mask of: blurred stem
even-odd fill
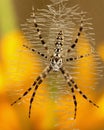
[[[1,37],[5,35],[14,30],[16,26],[16,22],[14,13],[13,4],[12,0],[0,0],[0,31],[1,29],[0,33]]]
[[[14,32],[16,28],[16,20],[14,12],[15,12],[13,6],[13,0],[0,0],[0,67],[3,73],[4,61],[3,55],[4,56],[3,52],[5,49],[5,44],[7,47],[8,42],[5,43],[4,40],[5,42],[6,37],[10,35],[10,33]]]

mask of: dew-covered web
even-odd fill
[[[88,92],[92,91],[92,89],[95,89],[97,81],[101,78],[102,68],[99,56],[97,54],[94,48],[95,43],[94,38],[93,27],[91,22],[91,18],[88,18],[87,13],[81,10],[78,5],[72,7],[68,7],[67,2],[69,0],[51,0],[52,3],[49,6],[48,4],[46,9],[38,9],[36,13],[35,11],[37,23],[42,34],[42,36],[46,43],[49,49],[48,57],[49,57],[53,54],[56,40],[58,32],[62,29],[64,38],[63,45],[63,65],[76,82],[79,88],[83,89],[83,91]],[[33,10],[29,17],[24,24],[20,25],[24,35],[24,38],[20,42],[19,51],[17,52],[15,60],[11,62],[12,66],[18,64],[13,70],[13,75],[7,78],[12,81],[12,86],[8,87],[10,92],[9,92],[13,101],[21,95],[26,90],[32,85],[34,81],[44,69],[50,63],[50,59],[46,60],[46,59],[36,54],[30,50],[22,46],[25,44],[31,48],[37,49],[38,51],[47,55],[47,51],[44,48],[41,43],[34,24],[32,14],[33,16],[34,7],[32,7]],[[74,127],[73,119],[74,103],[73,105],[72,95],[71,91],[66,82],[61,72],[54,72],[52,71],[42,83],[37,91],[34,102],[33,108],[37,107],[37,105],[41,106],[45,109],[46,104],[49,106],[50,102],[54,104],[55,108],[51,109],[57,114],[56,119],[54,123],[54,127],[58,127],[60,129],[62,125],[67,127],[70,129]],[[79,39],[77,46],[69,53],[67,53],[67,49],[71,46],[77,37],[82,16],[83,14],[83,31]],[[87,57],[78,60],[68,61],[67,63],[66,59],[72,57],[77,57],[81,55],[85,55],[86,54],[92,54]],[[30,98],[33,91],[31,91],[28,95],[17,103],[29,103]],[[27,66],[31,66],[27,71]],[[78,107],[80,107],[80,103],[78,101]],[[29,72],[28,77],[25,75]],[[90,92],[89,94],[88,96],[90,96]],[[12,95],[11,93],[12,90]]]

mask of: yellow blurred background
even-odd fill
[[[43,103],[46,106],[44,110],[42,107],[38,107],[34,110],[32,110],[32,115],[31,119],[28,119],[28,114],[27,116],[29,102],[24,103],[24,105],[22,104],[14,106],[9,105],[17,98],[16,95],[12,96],[13,101],[8,95],[7,90],[9,87],[12,94],[13,93],[12,89],[16,89],[16,86],[18,85],[18,81],[22,81],[22,85],[19,85],[24,88],[28,88],[31,84],[37,75],[42,70],[41,66],[35,67],[34,69],[34,64],[32,63],[37,62],[38,57],[34,55],[34,60],[33,62],[33,58],[31,58],[31,54],[29,55],[25,53],[22,53],[22,55],[18,55],[18,51],[21,47],[23,42],[21,38],[22,35],[18,27],[18,24],[24,22],[31,10],[32,4],[34,4],[35,8],[44,8],[45,4],[49,4],[49,0],[34,0],[34,3],[33,1],[25,0],[17,1],[19,0],[0,0],[0,130],[60,130],[62,126],[54,127],[56,128],[53,127],[55,120],[56,115],[54,115],[53,109],[57,106],[53,105],[51,101],[48,105]],[[76,129],[71,128],[69,129],[78,130],[104,130],[104,80],[101,80],[99,86],[96,86],[96,91],[94,94],[92,91],[91,96],[101,108],[97,109],[92,106],[85,101],[84,102],[82,106],[81,104],[78,108],[77,118],[76,121],[68,122],[70,123],[66,125],[71,125],[72,122],[76,123],[75,124]],[[96,36],[96,49],[101,58],[102,62],[102,66],[104,66],[104,36],[103,38],[104,30],[103,28],[104,18],[103,10],[104,6],[104,1],[102,0],[97,1],[91,0],[80,0],[75,1],[69,1],[69,5],[73,3],[79,3],[83,9],[85,8],[90,14],[93,17],[94,21],[95,30]],[[77,97],[80,101],[81,96],[78,95]],[[33,71],[38,73],[36,74],[36,75],[32,73]],[[58,122],[62,122],[61,118]],[[81,62],[82,67],[83,66],[83,62]],[[18,71],[18,68],[22,68],[20,69]],[[89,72],[87,71],[87,76]],[[48,97],[48,95],[44,95],[47,97]],[[88,67],[87,70],[89,69]],[[43,98],[44,101],[44,96]]]

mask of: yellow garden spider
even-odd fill
[[[23,44],[24,47],[38,54],[42,57],[46,59],[49,63],[48,64],[41,74],[37,77],[32,86],[25,91],[21,97],[20,97],[15,101],[10,105],[12,105],[16,104],[16,103],[29,93],[33,88],[34,90],[34,91],[30,100],[29,113],[29,118],[31,114],[31,109],[34,98],[37,90],[39,86],[48,75],[51,72],[49,71],[54,71],[54,73],[58,73],[56,72],[60,71],[65,79],[67,84],[69,87],[73,97],[74,107],[75,105],[74,114],[74,119],[76,119],[77,106],[77,102],[75,94],[75,90],[82,95],[82,97],[92,104],[98,108],[99,106],[97,105],[84,94],[77,85],[77,84],[71,75],[66,69],[64,66],[64,62],[70,62],[81,59],[90,55],[93,54],[93,51],[90,53],[78,56],[72,57],[68,57],[65,55],[64,55],[63,51],[69,54],[75,49],[79,41],[79,37],[80,37],[83,31],[90,29],[84,25],[88,24],[87,19],[85,19],[85,12],[83,12],[77,13],[78,7],[79,6],[75,6],[68,8],[66,8],[64,2],[66,1],[61,0],[60,2],[56,2],[56,4],[53,0],[53,5],[48,5],[48,10],[41,10],[45,12],[44,16],[46,17],[45,21],[48,18],[54,23],[52,24],[58,27],[55,27],[57,34],[54,44],[54,47],[52,55],[50,55],[50,51],[48,46],[47,46],[46,42],[43,38],[43,36],[40,30],[40,28],[38,24],[37,23],[36,16],[34,12],[34,7],[32,7],[32,11],[31,20],[28,20],[29,24],[26,24],[25,27],[29,26],[29,27],[31,26],[30,30],[28,31],[30,31],[35,28],[38,35],[38,38],[46,51],[46,55],[45,53],[42,53],[36,49],[32,48],[25,44]],[[72,37],[72,33],[76,23],[72,22],[75,20],[79,20],[79,27],[76,38],[73,41]],[[72,39],[66,42],[71,42],[66,48],[66,50],[64,50],[65,43],[66,41],[65,40],[67,36],[65,31],[67,27],[68,29],[69,27],[69,37]],[[55,9],[55,5],[56,6],[58,7],[56,11]],[[49,27],[53,26],[51,24],[47,26]],[[53,43],[49,43],[52,44],[53,46]],[[33,31],[32,34],[34,33]],[[64,24],[65,22],[65,26]]]

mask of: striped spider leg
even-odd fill
[[[67,53],[68,53],[73,50],[76,46],[79,40],[79,38],[83,30],[83,26],[84,26],[83,22],[83,18],[84,16],[82,11],[81,13],[81,20],[79,30],[77,34],[77,36],[74,42],[67,51]]]
[[[34,7],[32,7],[32,12],[33,12],[31,17],[33,18],[33,22],[35,27],[38,34],[39,40],[40,38],[41,43],[45,49],[45,51],[46,49],[48,54],[49,52],[49,51],[45,41],[42,37],[42,35],[36,20],[35,12],[34,11]],[[23,45],[23,47],[27,48],[32,51],[35,52],[41,56],[45,58],[49,57],[48,56],[40,52],[35,49],[31,48],[26,45]]]
[[[63,68],[62,66],[60,69],[60,70],[64,76],[64,77],[67,82],[68,86],[69,86],[73,96],[74,105],[75,107],[74,112],[75,110],[74,115],[74,119],[76,119],[77,103],[76,98],[74,91],[74,88],[71,82],[71,76],[70,78],[69,73],[66,72]]]
[[[88,102],[92,104],[96,107],[99,108],[99,106],[97,105],[84,94],[78,87],[71,75],[69,75],[69,73],[62,67],[61,66],[60,70],[64,76],[64,77],[67,82],[67,83],[69,86],[73,95],[73,97],[75,108],[74,119],[76,119],[77,103],[76,98],[74,93],[74,89],[78,91],[81,96],[82,94],[82,97],[88,101]]]
[[[35,14],[34,7],[32,7],[33,15],[32,16],[34,25],[38,34],[40,40],[42,45],[44,46],[45,50],[47,50],[47,54],[48,52],[49,51],[45,41],[43,38],[40,30],[36,20],[36,15]]]
[[[31,111],[32,103],[34,99],[34,97],[38,88],[41,83],[42,83],[43,79],[45,79],[48,74],[52,69],[52,67],[51,66],[47,66],[43,72],[39,75],[30,88],[27,88],[29,89],[25,91],[22,96],[18,98],[18,99],[11,104],[12,105],[16,104],[16,103],[22,99],[24,97],[34,88],[34,92],[33,93],[30,101],[29,112],[29,119],[30,117]]]
[[[79,37],[80,37],[83,30],[84,22],[84,14],[85,13],[81,12],[81,20],[79,30],[77,34],[77,36],[74,42],[69,48],[67,51],[67,53],[70,53],[71,50],[72,52],[78,43],[79,39]],[[71,57],[66,59],[66,61],[72,61],[81,59],[85,57],[87,57],[94,53],[94,51],[92,48],[91,53],[86,54],[75,57]]]
[[[48,57],[48,56],[40,52],[33,48],[28,47],[30,46],[24,45],[22,46],[32,51],[33,52],[34,52],[43,57],[47,59]]]
[[[95,52],[91,51],[93,52],[86,54],[74,57],[67,58],[66,61],[73,61],[81,59],[89,56],[93,54]]]
[[[30,100],[29,113],[29,119],[31,114],[31,109],[32,105],[36,92],[36,91],[38,88],[40,84],[41,84],[48,74],[52,69],[52,67],[51,66],[47,66],[40,76],[38,77],[38,81],[34,89],[34,91],[32,95]]]

